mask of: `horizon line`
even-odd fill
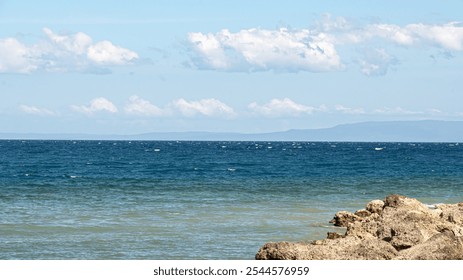
[[[120,141],[300,141],[323,142],[438,142],[463,142],[463,121],[427,120],[418,120],[414,121],[372,121],[340,124],[324,128],[290,129],[282,131],[264,132],[254,132],[250,133],[242,132],[183,131],[171,132],[148,132],[133,134],[104,134],[80,133],[4,132],[0,132],[0,139],[5,140],[71,140]],[[453,126],[441,126],[442,123],[462,125],[457,129]],[[409,126],[418,123],[422,125],[414,127]],[[390,125],[385,128],[384,124]]]

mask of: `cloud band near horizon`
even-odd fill
[[[295,102],[289,98],[275,98],[266,103],[262,104],[255,102],[249,103],[245,109],[238,110],[215,98],[211,98],[196,100],[186,100],[182,98],[174,100],[162,107],[154,104],[136,95],[129,97],[128,101],[125,105],[123,110],[120,110],[113,102],[106,98],[102,97],[95,98],[85,105],[70,105],[69,107],[72,112],[85,115],[88,117],[94,117],[103,114],[116,114],[123,113],[127,116],[149,119],[152,118],[170,118],[174,117],[195,118],[199,117],[225,119],[248,118],[254,116],[262,117],[271,119],[278,118],[301,118],[320,113],[329,114],[337,113],[349,115],[430,115],[434,116],[445,115],[441,110],[434,108],[418,111],[407,110],[399,106],[376,108],[368,110],[361,107],[353,108],[338,104],[330,108],[324,104],[317,106],[312,106]],[[64,115],[52,109],[22,104],[17,108],[23,113],[33,115],[48,117],[56,117]],[[458,112],[453,115],[461,115]]]

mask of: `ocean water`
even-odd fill
[[[307,241],[324,238],[327,231],[335,231],[328,222],[338,210],[356,211],[373,199],[383,199],[387,194],[398,193],[417,198],[426,203],[455,203],[463,200],[463,144],[453,143],[363,143],[285,142],[103,141],[37,141],[1,140],[0,145],[0,259],[252,259],[260,246],[269,241]]]

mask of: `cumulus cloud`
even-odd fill
[[[4,39],[0,39],[0,73],[29,73],[37,69],[37,57],[34,57],[33,51],[17,40],[13,38],[8,38]]]
[[[407,26],[407,28],[422,40],[435,44],[445,49],[459,51],[463,50],[463,27],[457,22],[453,22],[442,25],[435,25],[413,24]]]
[[[273,30],[256,28],[244,29],[234,32],[224,29],[216,33],[209,33],[193,32],[188,34],[188,44],[191,56],[191,64],[199,69],[225,71],[240,71],[247,72],[272,70],[278,72],[293,72],[302,71],[315,72],[338,71],[345,68],[343,60],[356,62],[360,67],[362,73],[368,76],[378,76],[387,74],[392,65],[399,65],[399,59],[392,52],[394,46],[400,46],[411,51],[415,48],[436,48],[440,51],[446,53],[457,51],[463,51],[463,25],[458,22],[450,22],[442,24],[432,24],[414,23],[406,25],[399,25],[386,23],[368,24],[353,23],[342,17],[333,18],[329,15],[325,15],[312,29],[301,29],[295,30],[283,28]],[[344,56],[357,50],[362,50],[362,55],[355,57],[342,57],[337,50],[342,48]]]
[[[139,115],[152,116],[160,116],[168,114],[168,110],[159,108],[148,101],[141,98],[135,95],[129,98],[130,103],[126,105],[125,110],[126,113],[131,114]]]
[[[260,105],[255,102],[248,105],[248,108],[252,111],[261,115],[269,117],[292,116],[296,116],[304,114],[311,114],[316,111],[326,111],[326,107],[324,106],[317,108],[300,104],[299,104],[288,98],[282,99],[273,99],[269,102],[265,104]]]
[[[411,46],[416,42],[417,38],[406,28],[401,27],[397,25],[389,24],[373,24],[366,26],[365,30],[361,30],[361,36],[364,40],[379,37],[388,41],[394,42],[399,45],[407,46]]]
[[[44,32],[48,39],[47,43],[53,45],[52,47],[48,46],[47,47],[53,48],[60,51],[65,52],[72,53],[77,55],[81,55],[86,53],[88,48],[92,43],[91,37],[84,33],[80,32],[74,34],[64,35],[59,35],[55,33],[49,28],[43,28],[43,32]]]
[[[20,105],[19,108],[22,112],[29,114],[43,116],[56,116],[59,114],[51,110],[45,108],[41,108],[34,106],[24,105]]]
[[[368,76],[386,75],[391,66],[399,64],[399,59],[385,49],[389,43],[407,48],[411,51],[415,48],[437,48],[448,59],[453,58],[452,51],[463,51],[463,26],[457,22],[450,22],[443,24],[434,24],[434,25],[419,23],[410,24],[403,26],[392,24],[372,24],[354,29],[348,30],[341,35],[337,34],[334,41],[340,44],[368,45],[373,40],[383,47],[379,48],[362,49],[362,57],[357,60],[361,68],[361,72]]]
[[[139,58],[137,53],[128,49],[115,45],[109,41],[94,42],[90,36],[82,32],[78,32],[73,34],[58,34],[45,27],[43,31],[45,35],[44,39],[34,44],[27,45],[13,38],[0,39],[0,73],[30,73],[34,71],[41,70],[53,72],[86,71],[95,73],[100,71],[94,71],[94,67],[105,67],[130,64]]]
[[[99,97],[92,100],[91,100],[89,105],[88,106],[82,105],[73,105],[72,104],[71,109],[77,112],[82,113],[87,115],[91,115],[98,112],[102,112],[117,113],[118,111],[117,107],[110,101],[107,99],[103,97]]]
[[[175,109],[179,111],[184,115],[189,117],[197,115],[212,116],[232,117],[236,114],[233,108],[218,100],[213,98],[209,99],[203,99],[196,101],[188,101],[182,98],[172,102],[171,106]]]
[[[106,65],[122,65],[127,64],[134,60],[138,58],[138,54],[134,52],[124,48],[113,45],[110,41],[102,41],[90,46],[87,50],[87,56],[90,60],[99,64]]]
[[[252,28],[233,33],[226,29],[215,34],[189,33],[188,38],[193,54],[192,62],[198,69],[208,69],[228,71],[262,71],[271,70],[285,72],[294,72],[301,71],[318,72],[338,70],[343,67],[339,56],[329,36],[323,33],[313,33],[306,29],[295,31],[284,28],[276,30],[271,30]]]
[[[368,26],[369,37],[378,36],[383,37],[384,39],[392,41],[400,45],[409,46],[418,44],[425,45],[430,45],[442,48],[448,50],[460,51],[463,50],[463,27],[457,21],[439,25],[429,25],[420,23],[410,24],[403,27],[391,24],[378,24]]]
[[[440,48],[447,50],[459,51],[463,50],[463,26],[458,22],[448,22],[450,23],[430,25],[432,24],[414,23],[403,26],[385,23],[371,24],[354,28],[347,28],[341,31],[333,32],[333,41],[337,44],[357,44],[369,41],[375,39],[383,40],[383,42],[390,42],[400,46],[408,47],[419,46],[423,46],[427,47],[431,46]],[[330,24],[336,25],[334,22]]]

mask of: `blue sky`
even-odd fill
[[[238,1],[16,1],[0,0],[0,132],[131,134],[150,132],[185,131],[264,132],[292,129],[330,127],[338,124],[367,121],[436,119],[441,120],[463,120],[463,1]]]

